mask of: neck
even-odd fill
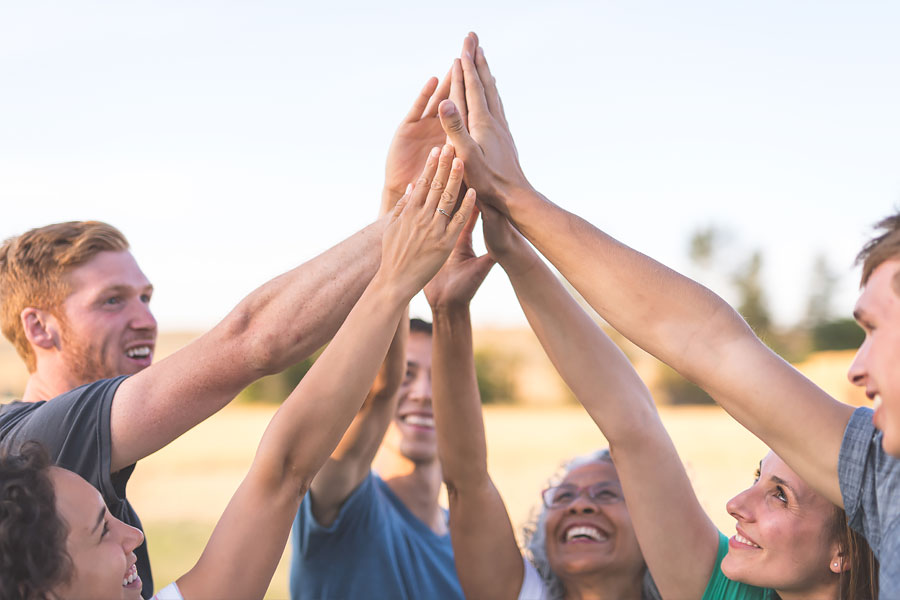
[[[35,402],[45,400],[49,400],[82,384],[84,382],[76,381],[65,372],[59,371],[51,372],[47,369],[42,370],[39,366],[29,377],[22,397],[22,401],[29,402]]]
[[[642,600],[642,585],[643,573],[641,572],[636,575],[623,571],[602,571],[604,572],[587,574],[563,580],[565,592],[564,596],[565,600]]]
[[[777,597],[783,600],[817,600],[821,599],[830,600],[840,600],[840,580],[835,576],[834,581],[830,581],[810,588],[799,591],[784,591],[776,590]]]
[[[439,535],[445,534],[447,530],[443,512],[438,501],[441,490],[442,476],[440,465],[437,459],[419,462],[413,461],[390,449],[382,448],[373,464],[373,468],[410,511],[414,515]]]

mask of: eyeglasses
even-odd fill
[[[541,494],[544,505],[548,508],[563,508],[574,502],[576,498],[586,493],[589,500],[596,504],[612,504],[623,501],[622,489],[618,484],[610,482],[599,482],[588,486],[580,487],[570,484],[564,484],[545,489]]]

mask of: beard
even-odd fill
[[[82,385],[103,379],[111,378],[119,375],[113,365],[107,365],[103,359],[104,355],[103,349],[92,344],[90,340],[74,334],[68,323],[64,322],[61,327],[62,357],[77,385]]]

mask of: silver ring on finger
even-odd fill
[[[448,218],[452,218],[452,215],[443,209],[441,208],[437,208],[438,212],[442,214]]]

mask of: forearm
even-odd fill
[[[117,471],[160,449],[225,406],[245,387],[263,375],[277,372],[304,359],[330,339],[367,285],[378,265],[384,221],[377,221],[321,255],[265,284],[249,295],[216,327],[178,352],[125,381],[117,392],[111,413],[112,473]]]
[[[559,270],[601,316],[626,337],[704,389],[739,422],[765,442],[815,488],[837,504],[841,501],[836,474],[838,452],[842,435],[852,409],[832,399],[765,346],[742,319],[724,300],[699,284],[619,242],[578,217],[557,207],[536,193],[520,193],[508,203],[510,216],[520,230]]]
[[[432,396],[439,455],[444,479],[451,494],[466,486],[483,482],[487,477],[485,436],[480,395],[478,391],[474,360],[470,316],[468,306],[453,306],[449,307],[432,307],[433,321]]]
[[[362,407],[351,423],[332,454],[315,476],[310,486],[313,513],[319,523],[326,527],[337,517],[340,507],[349,495],[362,481],[370,470],[372,462],[396,410],[396,396],[406,368],[406,344],[409,328],[408,311],[404,311],[384,361]]]
[[[271,476],[276,485],[286,478],[302,492],[334,449],[361,406],[383,360],[409,297],[391,283],[375,277],[330,344],[281,407],[264,435],[256,459]]]
[[[222,329],[222,337],[231,350],[241,355],[246,378],[277,372],[307,357],[332,337],[368,284],[377,269],[381,254],[381,237],[386,220],[382,218],[322,254],[260,287],[241,302],[216,329]]]
[[[470,316],[468,306],[433,307],[433,334],[432,393],[439,454],[444,478],[447,483],[451,517],[450,524],[456,566],[461,585],[467,597],[488,598],[514,597],[522,581],[522,562],[510,521],[502,500],[487,472],[485,438],[480,397],[478,392],[473,353]]]

